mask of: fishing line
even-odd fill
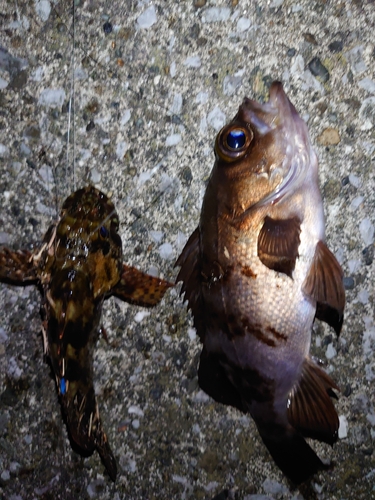
[[[70,149],[71,139],[70,134],[72,134],[72,160],[73,182],[73,190],[76,191],[76,179],[75,160],[76,156],[75,151],[75,137],[74,110],[75,88],[75,79],[74,75],[75,69],[75,62],[76,36],[75,29],[76,25],[75,20],[75,5],[73,0],[72,3],[72,28],[71,32],[72,40],[71,71],[70,94],[69,98],[68,111],[68,119],[67,142],[67,153],[65,169],[65,178],[67,183],[68,176],[68,172],[70,159]],[[73,126],[71,126],[72,113],[73,111]],[[69,188],[68,184],[66,187]]]
[[[67,106],[68,115],[67,136],[67,148],[65,169],[66,189],[70,195],[72,190],[68,182],[69,167],[72,163],[73,191],[77,190],[77,167],[76,158],[77,150],[76,146],[75,105],[76,94],[75,69],[77,61],[77,14],[75,5],[73,0],[72,11],[72,22],[70,27],[67,26],[62,14],[59,13],[57,6],[50,5],[60,22],[65,28],[68,34],[72,39],[72,43],[70,86],[70,94]],[[168,106],[160,108],[159,104],[155,103],[151,96],[147,99],[148,93],[144,91],[144,86],[137,90],[132,89],[128,81],[125,90],[131,93],[133,98],[135,98],[149,101],[151,111],[155,107],[160,109],[166,113],[167,120],[166,127],[170,126],[170,134],[173,134],[177,126],[177,132],[186,133],[186,137],[193,137],[193,132],[183,118],[173,112],[173,102]],[[83,53],[83,58],[92,63],[93,69],[88,72],[88,78],[100,68],[101,71],[106,72],[108,76],[107,83],[109,83],[114,73],[119,82],[116,86],[116,92],[122,92],[121,85],[124,82],[119,74],[119,67],[114,68],[108,64],[106,51],[104,50],[103,61],[93,55],[93,51],[90,51],[83,47],[80,47]],[[144,215],[148,213],[157,202],[169,189],[164,189],[159,192],[151,196],[151,200],[142,209],[142,215],[137,214],[132,211],[127,212],[134,217],[133,221],[128,223],[131,227]],[[166,147],[162,159],[157,160],[157,165],[161,166],[168,163],[169,158],[175,154],[175,147]],[[191,155],[195,155],[197,149],[200,145],[196,143]],[[168,98],[173,100],[175,94],[171,94]],[[113,47],[113,51],[116,44],[116,40],[112,41]],[[115,64],[112,55],[110,64]],[[85,184],[92,183],[89,179]],[[138,31],[133,35],[137,37]],[[150,83],[147,79],[146,86]],[[146,157],[147,149],[144,153]],[[151,76],[146,75],[148,79]],[[89,65],[87,64],[86,71]],[[62,197],[60,192],[59,197]],[[139,94],[143,91],[142,95]]]

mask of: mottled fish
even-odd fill
[[[116,462],[101,424],[93,383],[93,351],[101,330],[100,324],[103,301],[112,295],[129,303],[149,307],[156,306],[172,283],[147,275],[133,267],[125,265],[122,260],[122,241],[118,233],[119,220],[112,201],[104,194],[90,185],[73,193],[64,202],[59,222],[51,226],[46,234],[42,245],[32,253],[28,251],[12,251],[6,248],[0,249],[0,281],[16,285],[36,284],[41,291],[43,299],[42,308],[44,345],[55,375],[59,396],[71,439],[84,454],[90,454],[97,450],[112,480],[116,479],[117,469]]]
[[[319,470],[327,467],[303,438],[308,437],[332,444],[337,440],[339,421],[331,397],[335,397],[336,384],[309,356],[312,326],[315,318],[325,321],[339,334],[342,326],[345,296],[340,265],[326,245],[323,206],[318,184],[318,162],[309,138],[307,127],[284,92],[280,82],[271,85],[269,101],[264,104],[245,98],[235,118],[219,132],[215,145],[216,160],[205,192],[199,225],[190,237],[176,264],[181,267],[177,280],[183,282],[182,290],[192,311],[196,328],[203,346],[198,373],[200,387],[218,402],[233,406],[253,417],[263,441],[278,466],[296,484],[303,482]]]

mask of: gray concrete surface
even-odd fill
[[[323,360],[342,390],[336,406],[342,422],[340,441],[332,448],[312,443],[320,455],[335,462],[334,470],[317,476],[309,486],[294,491],[270,459],[250,418],[208,399],[197,387],[196,366],[200,347],[178,289],[168,294],[158,308],[145,315],[143,310],[109,300],[102,319],[110,341],[99,340],[95,354],[96,387],[102,419],[121,471],[115,486],[109,480],[96,453],[86,460],[72,451],[62,420],[54,383],[48,365],[43,361],[38,292],[32,288],[19,289],[0,285],[0,496],[5,499],[226,499],[368,499],[374,497],[375,378],[374,271],[375,50],[374,45],[375,3],[362,0],[183,1],[0,1],[0,243],[27,248],[40,240],[66,195],[89,181],[111,194],[119,212],[126,262],[147,271],[150,267],[171,280],[177,275],[172,264],[197,223],[206,181],[213,164],[213,146],[218,127],[233,117],[244,96],[265,98],[270,81],[279,79],[307,123],[320,160],[320,179],[326,214],[328,243],[343,265],[348,290],[345,322],[341,337],[319,323],[313,328],[312,353]],[[68,103],[74,79],[74,142],[67,153]],[[110,21],[113,30],[105,35],[103,24]],[[149,22],[141,15],[147,10],[151,15]],[[75,4],[74,31],[72,8]]]

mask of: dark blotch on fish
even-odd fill
[[[318,162],[311,145],[307,128],[286,95],[280,83],[271,84],[269,101],[264,104],[245,98],[235,118],[218,133],[215,146],[216,161],[210,176],[204,198],[199,225],[190,237],[176,264],[181,267],[177,280],[183,282],[181,292],[186,298],[194,317],[194,323],[203,346],[198,373],[200,387],[218,402],[235,407],[253,417],[263,441],[278,466],[295,483],[301,483],[320,470],[328,468],[305,441],[305,436],[331,444],[337,440],[339,420],[331,399],[339,387],[309,356],[312,326],[315,318],[325,321],[339,334],[342,326],[345,296],[340,265],[324,243],[325,236],[323,206],[318,184]],[[244,140],[232,147],[232,131],[244,133]]]

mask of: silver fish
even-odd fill
[[[323,206],[318,184],[318,162],[310,141],[307,127],[286,95],[280,82],[271,85],[269,101],[265,105],[246,98],[234,119],[218,133],[215,146],[216,159],[205,194],[198,228],[194,231],[176,263],[181,268],[176,281],[183,281],[182,290],[194,315],[194,322],[203,346],[198,374],[200,387],[217,401],[237,408],[253,417],[263,441],[276,463],[288,478],[298,485],[319,470],[327,467],[303,438],[308,437],[332,444],[337,440],[339,420],[331,398],[338,386],[309,356],[312,326],[315,318],[325,321],[339,334],[342,326],[345,296],[340,265],[324,242],[325,234]]]

